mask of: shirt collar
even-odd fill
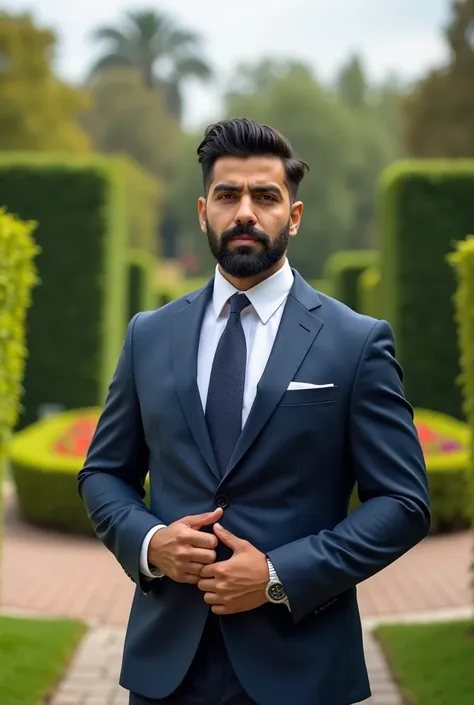
[[[265,325],[286,299],[295,280],[287,258],[284,264],[276,273],[245,292],[249,300],[263,324]],[[220,272],[216,265],[213,294],[213,307],[216,321],[222,313],[225,305],[229,298],[238,291]]]

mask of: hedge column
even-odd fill
[[[104,158],[82,159],[53,158],[49,155],[16,155],[11,153],[0,158],[0,192],[2,201],[10,210],[25,219],[33,219],[39,223],[37,238],[42,251],[37,261],[41,283],[28,318],[28,346],[30,353],[25,376],[25,411],[21,420],[21,426],[34,421],[42,404],[53,403],[68,409],[103,403],[122,343],[126,327],[127,285],[125,257],[125,177],[120,165]]]
[[[38,251],[32,236],[35,228],[34,222],[24,223],[0,209],[0,329],[2,333],[0,337],[0,532],[2,524],[2,496],[4,463],[6,446],[10,439],[11,432],[17,421],[24,369],[27,352],[25,344],[25,324],[26,312],[31,303],[31,291],[37,281],[34,259]]]
[[[448,258],[457,270],[458,288],[455,297],[456,318],[458,329],[458,337],[462,374],[461,378],[464,395],[464,408],[471,431],[471,459],[469,476],[470,498],[472,525],[474,530],[474,236],[471,236],[458,244],[457,251]],[[474,592],[474,560],[472,564],[473,578],[472,586]]]
[[[436,410],[463,420],[461,391],[457,382],[460,372],[454,319],[453,296],[455,289],[455,276],[446,259],[455,241],[462,239],[471,231],[474,220],[474,160],[458,161],[413,161],[401,162],[387,169],[381,180],[378,207],[379,229],[381,244],[381,285],[386,317],[394,329],[397,343],[397,355],[404,369],[406,394],[414,406]]]
[[[327,261],[324,268],[324,275],[326,280],[330,282],[332,296],[358,312],[362,312],[359,297],[358,281],[360,276],[368,267],[377,266],[379,261],[379,255],[378,251],[372,250],[364,250],[346,251],[345,250],[334,253]]]

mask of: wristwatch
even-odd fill
[[[283,585],[279,579],[277,574],[270,560],[267,557],[267,563],[269,571],[269,580],[265,590],[265,594],[269,602],[276,604],[284,604],[289,608],[289,603],[287,595]]]

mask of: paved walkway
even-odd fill
[[[128,693],[117,684],[119,675],[124,636],[124,629],[120,627],[101,626],[92,630],[83,642],[77,653],[68,675],[59,686],[49,705],[128,705]],[[385,660],[377,644],[369,632],[365,632],[365,648],[373,697],[365,701],[364,705],[403,705],[402,700],[392,680]]]
[[[64,536],[30,527],[18,516],[14,496],[7,491],[5,514],[5,526],[1,574],[3,581],[1,590],[3,611],[79,618],[88,621],[93,627],[77,652],[69,673],[49,705],[126,705],[127,693],[117,685],[126,622],[128,617],[134,586],[111,555],[98,540]],[[378,621],[428,620],[444,612],[445,616],[459,617],[469,614],[470,596],[468,588],[468,575],[472,552],[472,537],[469,532],[439,537],[429,537],[394,564],[359,587],[359,604],[365,627],[365,644],[373,696],[366,705],[401,705],[401,700],[391,679],[384,659],[369,629]]]

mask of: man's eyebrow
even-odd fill
[[[218,183],[213,189],[213,191],[227,191],[236,192],[241,190],[241,187],[235,184],[222,183]]]
[[[255,193],[272,193],[276,195],[281,196],[282,194],[281,190],[278,186],[271,184],[267,185],[263,184],[261,185],[256,185],[251,188],[251,191]],[[215,192],[220,192],[224,191],[231,192],[237,192],[241,191],[241,187],[235,184],[221,183],[217,183],[213,190]]]

